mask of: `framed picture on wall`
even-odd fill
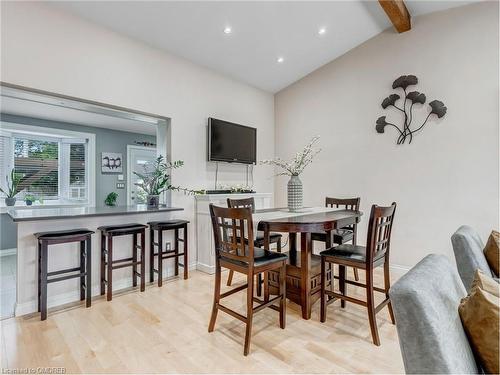
[[[122,167],[122,162],[123,158],[121,153],[116,153],[102,152],[101,164],[103,173],[122,173],[123,168]]]

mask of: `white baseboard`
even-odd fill
[[[196,265],[196,269],[203,272],[210,274],[214,274],[215,272],[215,266],[212,266],[201,263],[197,263]]]
[[[17,254],[17,248],[9,248],[11,249],[6,249],[0,250],[0,257],[15,255]]]
[[[80,301],[80,294],[79,289],[75,291],[51,296],[49,294],[47,301],[48,308],[52,308]],[[35,300],[19,304],[16,302],[15,311],[15,315],[16,317],[37,312],[38,308],[38,302]],[[132,287],[132,280],[129,278],[118,280],[113,282],[113,292]],[[174,277],[174,267],[169,267],[163,270],[163,278]],[[95,297],[100,295],[100,285],[94,285],[92,289],[92,296]],[[197,269],[195,262],[188,265],[188,270],[192,271]],[[148,285],[149,274],[146,274],[146,282]]]

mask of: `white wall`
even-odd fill
[[[1,81],[130,108],[172,118],[172,158],[185,160],[185,167],[174,172],[174,183],[193,188],[212,188],[215,168],[206,162],[206,123],[208,117],[220,118],[258,128],[258,160],[274,156],[274,102],[271,94],[227,78],[184,60],[149,47],[63,12],[47,4],[18,2],[3,2],[1,23]],[[219,181],[224,183],[245,183],[245,166],[220,166]],[[274,181],[268,178],[269,173],[261,168],[255,168],[255,190],[262,192],[273,192]],[[194,198],[178,193],[172,193],[173,204],[186,208],[185,217],[194,223]],[[194,244],[194,224],[191,230],[191,244]]]
[[[450,236],[461,224],[469,224],[476,228],[484,239],[499,223],[499,149],[498,2],[487,2],[413,18],[413,29],[401,35],[389,29],[275,95],[276,149],[278,156],[287,157],[303,146],[312,135],[320,134],[323,150],[318,159],[304,174],[305,205],[323,205],[324,196],[360,196],[365,216],[360,226],[362,242],[365,238],[368,216],[371,203],[387,205],[396,200],[398,205],[393,233],[391,260],[393,264],[411,266],[430,252],[452,255]],[[433,118],[423,131],[415,136],[411,145],[396,146],[396,134],[389,129],[383,134],[375,133],[375,120],[384,114],[397,122],[402,115],[395,110],[383,110],[379,103],[390,93],[393,80],[403,74],[415,74],[419,79],[418,91],[424,92],[429,100],[441,99],[449,109],[447,115],[438,122]],[[276,204],[285,204],[284,195],[286,178],[276,182]],[[416,112],[419,119],[428,114],[426,107]]]

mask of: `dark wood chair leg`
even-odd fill
[[[279,278],[280,286],[279,290],[281,295],[279,311],[280,317],[280,328],[285,329],[286,323],[286,261],[280,269]]]
[[[229,270],[229,272],[227,282],[227,286],[231,286],[233,277],[234,276],[234,272],[233,270]]]
[[[80,274],[84,274],[85,272],[86,267],[85,256],[85,241],[80,241]],[[85,280],[86,276],[82,275],[80,278],[80,299],[82,302],[85,298]]]
[[[100,275],[100,295],[104,295],[106,286],[105,283],[105,274],[106,270],[105,265],[106,259],[105,250],[106,240],[105,242],[105,237],[102,233],[101,236],[101,254]]]
[[[175,269],[174,267],[175,276],[178,276],[179,270],[179,260],[178,256],[179,252],[179,229],[175,229],[174,232],[174,247],[175,245],[174,251],[175,255],[176,255],[174,259]]]
[[[277,252],[281,253],[282,248],[281,239],[282,238],[279,238],[276,244],[277,244]]]
[[[132,270],[132,275],[133,287],[137,287],[137,263],[138,259],[137,254],[137,234],[133,233],[132,248],[132,263],[133,261]]]
[[[269,282],[269,274],[268,272],[264,272],[264,301],[267,302],[268,302],[270,297]]]
[[[158,287],[162,287],[163,275],[163,232],[160,228],[158,231],[157,237],[158,245]]]
[[[247,305],[246,328],[245,338],[244,351],[244,355],[246,356],[249,354],[251,338],[253,318],[253,274],[250,269],[247,278]]]
[[[212,310],[211,317],[208,329],[208,332],[213,332],[215,325],[216,320],[218,311],[218,305],[220,300],[221,278],[221,269],[218,259],[216,262],[215,283],[214,294],[214,298]]]
[[[90,307],[91,305],[92,289],[92,258],[91,239],[89,236],[86,241],[85,251],[86,269],[86,307]]]
[[[183,240],[184,250],[183,248],[184,258],[184,271],[184,279],[188,279],[188,234],[187,223],[183,228],[183,236],[184,236]]]
[[[257,284],[256,291],[258,297],[262,296],[262,283],[263,283],[262,279],[262,275],[260,274],[259,273],[256,277]]]
[[[325,292],[326,284],[326,264],[325,257],[321,256],[321,281],[320,302],[320,322],[324,323],[326,320],[326,296]],[[333,279],[332,277],[332,281],[333,283]]]
[[[353,268],[353,270],[355,281],[359,281],[359,275],[358,270],[357,268]]]
[[[149,245],[150,243],[149,249],[150,253],[149,266],[149,280],[151,283],[154,282],[154,257],[155,259],[154,252],[154,248],[155,250],[154,243],[154,231],[150,226],[149,235]]]
[[[339,265],[339,285],[340,293],[345,296],[346,283],[345,282],[345,271],[346,267],[345,266]],[[345,309],[346,301],[342,299],[341,302],[341,307]]]
[[[38,310],[36,311],[41,312],[41,266],[42,268],[41,262],[41,258],[42,254],[41,245],[40,241],[38,241]]]
[[[46,242],[42,241],[41,246],[41,277],[40,300],[40,305],[41,319],[42,321],[47,319],[47,284],[48,262],[48,246]]]
[[[380,346],[380,342],[376,320],[376,316],[374,296],[373,281],[373,269],[366,269],[366,278],[367,282],[366,286],[368,315],[371,332],[373,342],[376,346]]]
[[[112,299],[112,273],[113,251],[113,239],[111,235],[108,235],[107,238],[107,271],[107,301],[111,301]]]
[[[389,298],[390,280],[390,274],[389,263],[387,259],[386,260],[384,266],[384,284],[385,294],[386,298]],[[392,305],[390,301],[389,302],[387,306],[388,306],[389,313],[392,324],[395,324],[395,320]]]
[[[145,279],[146,281],[145,272],[146,265],[145,252],[146,254],[145,245],[145,230],[144,228],[141,232],[141,255],[140,260],[141,258],[140,271],[140,291],[143,292],[145,291]]]

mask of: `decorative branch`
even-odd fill
[[[411,129],[412,124],[414,119],[413,114],[413,108],[415,104],[425,104],[426,100],[425,94],[415,91],[407,92],[407,88],[418,83],[417,77],[413,75],[404,75],[397,78],[392,85],[393,89],[401,88],[404,94],[403,105],[402,109],[395,104],[401,97],[397,94],[391,94],[382,101],[381,106],[385,109],[391,106],[404,113],[404,120],[401,128],[390,122],[386,121],[386,116],[382,116],[377,119],[375,128],[378,133],[384,133],[385,126],[391,126],[397,129],[399,133],[397,140],[397,144],[404,144],[408,138],[410,145],[413,139],[413,134],[421,130],[425,125],[432,114],[434,114],[439,118],[443,117],[447,112],[447,108],[442,101],[434,100],[428,104],[431,109],[424,121],[417,129]],[[411,102],[408,110],[407,101]]]

